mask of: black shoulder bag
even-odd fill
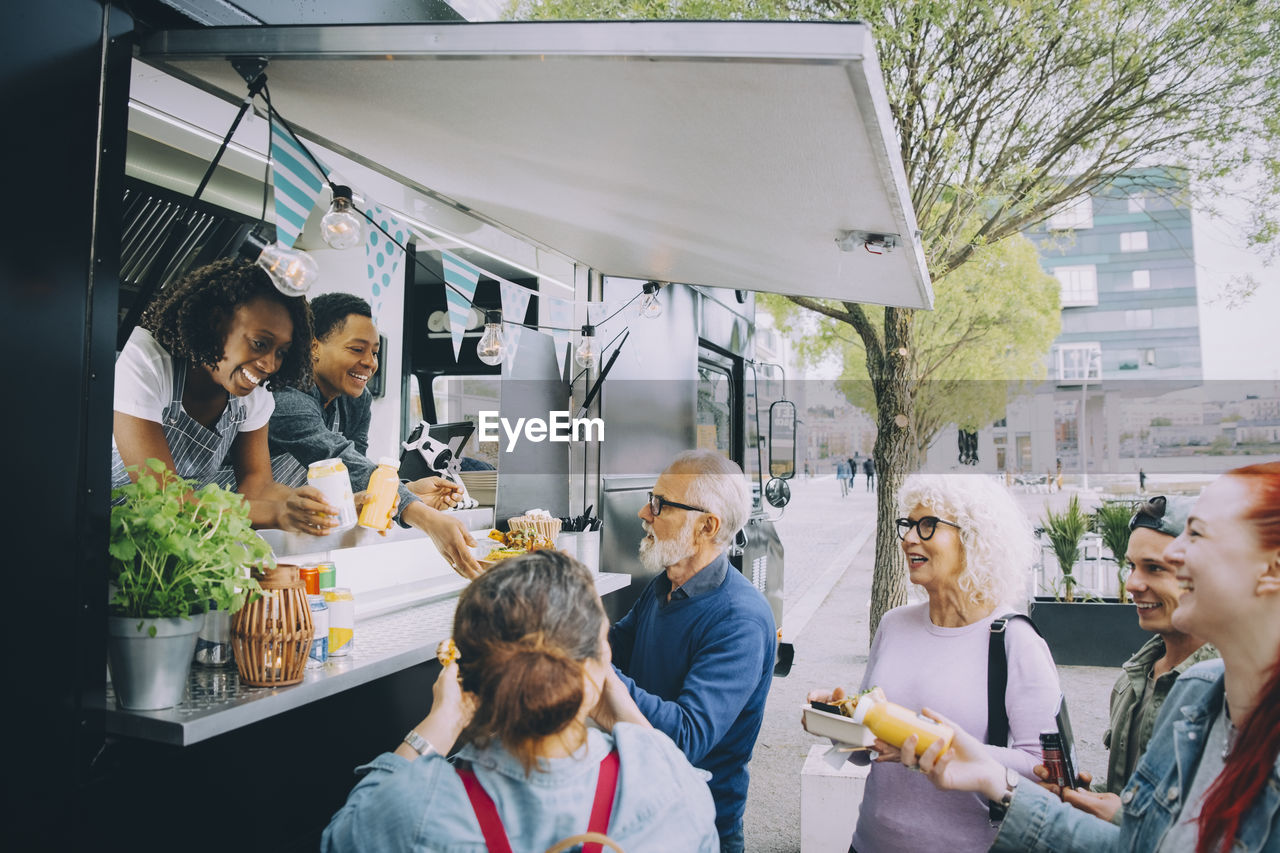
[[[990,627],[987,694],[988,698],[988,724],[986,744],[1008,747],[1009,724],[1005,702],[1008,672],[1005,642],[1005,632],[1009,621],[1017,619],[1025,621],[1039,635],[1039,630],[1029,616],[1016,612],[1009,612],[993,620]],[[1000,816],[998,808],[994,803],[991,808],[991,820],[997,820]]]

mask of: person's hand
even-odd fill
[[[418,526],[431,537],[436,548],[455,571],[464,578],[471,579],[478,577],[482,570],[470,549],[477,544],[464,525],[459,519],[422,506],[422,514],[415,512],[413,518],[421,522]]]
[[[877,762],[901,762],[910,769],[914,769],[915,759],[914,747],[916,742],[914,735],[905,742],[901,749],[877,737],[873,747],[877,755],[873,760]],[[904,756],[908,751],[908,742],[910,746],[911,762],[907,761]]]
[[[1006,790],[1005,768],[990,755],[983,744],[952,721],[925,707],[921,712],[924,716],[951,727],[954,733],[951,747],[944,752],[942,739],[937,740],[917,759],[915,755],[916,734],[909,736],[902,746],[902,763],[909,767],[918,767],[939,789],[977,791],[993,801],[1001,800]]]
[[[627,688],[618,676],[617,672],[612,666],[608,666],[605,680],[601,687],[601,694],[596,706],[589,715],[603,730],[611,731],[618,722],[626,722],[651,727],[650,723],[636,705]]]
[[[278,521],[280,529],[290,532],[308,534],[318,536],[326,535],[339,525],[339,511],[327,503],[322,492],[314,486],[303,486],[292,491],[282,504]]]
[[[475,706],[473,695],[462,691],[458,665],[456,660],[447,667],[443,667],[433,686],[433,698],[432,709],[427,719],[434,723],[449,735],[447,745],[431,741],[442,752],[447,753],[452,747],[453,743],[470,722],[474,714]]]
[[[1091,814],[1103,820],[1110,821],[1121,807],[1121,799],[1119,795],[1107,792],[1096,792],[1085,789],[1067,789],[1062,794],[1063,801],[1086,813]]]
[[[433,476],[412,481],[407,484],[409,489],[431,508],[442,511],[450,509],[462,500],[463,492],[462,488],[451,481],[438,476]]]

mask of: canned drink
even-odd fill
[[[315,669],[322,668],[329,658],[329,635],[330,624],[329,611],[323,596],[316,594],[311,594],[307,596],[313,623],[313,634],[306,665],[306,669]]]
[[[320,591],[319,567],[308,567],[304,566],[299,568],[299,574],[304,583],[305,591],[308,596],[319,595]]]
[[[334,658],[350,654],[354,644],[354,598],[349,588],[336,588],[324,591],[323,596],[329,608],[329,655]]]
[[[337,532],[354,527],[357,519],[352,488],[348,471],[341,459],[333,458],[312,463],[308,469],[308,484],[320,490],[326,501],[339,512],[339,524],[329,532]]]
[[[330,561],[317,563],[319,574],[319,586],[321,590],[332,589],[336,587],[336,564]]]
[[[1043,763],[1047,771],[1047,783],[1056,785],[1064,789],[1072,786],[1068,776],[1060,735],[1056,730],[1042,731],[1039,736],[1041,744]]]

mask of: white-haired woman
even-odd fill
[[[1020,608],[1025,600],[1025,579],[1036,551],[1031,525],[1004,486],[990,477],[919,475],[908,478],[899,497],[903,515],[896,523],[911,582],[925,589],[927,602],[895,608],[883,616],[873,641],[860,689],[880,686],[891,701],[910,708],[937,708],[971,732],[986,732],[988,724],[987,680],[990,627],[995,618]],[[860,853],[909,850],[986,851],[996,835],[986,800],[971,794],[938,791],[925,777],[903,766],[898,749],[877,740],[878,755],[869,776],[850,850]],[[1055,666],[1046,644],[1024,620],[1012,619],[1006,626],[1008,744],[985,747],[993,758],[1031,780],[1040,757],[1039,733],[1052,728],[1060,690]],[[844,694],[839,688],[831,693],[814,692],[809,698],[827,702]]]

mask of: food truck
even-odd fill
[[[794,414],[773,406],[786,392],[754,348],[755,293],[766,292],[928,308],[933,298],[870,30],[859,23],[729,22],[468,22],[444,4],[342,4],[342,16],[317,21],[335,4],[62,1],[13,11],[4,65],[12,214],[2,273],[14,328],[6,337],[18,372],[37,366],[33,405],[10,417],[21,501],[10,507],[13,696],[18,709],[6,810],[19,848],[310,848],[354,781],[351,770],[385,749],[429,707],[436,642],[448,636],[454,598],[464,584],[421,534],[348,532],[319,539],[261,531],[281,562],[332,562],[355,597],[356,654],[287,688],[244,688],[232,668],[194,668],[185,702],[170,710],[135,712],[117,708],[105,670],[113,358],[149,298],[188,269],[278,237],[283,226],[269,195],[281,179],[272,134],[290,133],[325,170],[326,185],[303,214],[296,245],[314,255],[320,275],[311,294],[345,290],[370,300],[384,340],[369,454],[400,454],[422,420],[453,453],[496,465],[460,516],[478,535],[533,507],[586,524],[559,542],[593,569],[610,617],[622,615],[648,577],[635,555],[641,533],[636,514],[666,462],[688,447],[715,447],[739,463],[756,485],[756,509],[731,554],[782,617],[783,553],[772,526],[794,469]],[[354,188],[354,201],[398,235],[403,250],[384,279],[365,248],[331,250],[315,237],[333,182]],[[493,310],[520,339],[497,365],[480,360],[475,347]],[[600,425],[561,442],[510,424],[561,417]],[[451,306],[447,285],[456,266],[476,271],[469,304]],[[577,358],[586,336],[597,338],[595,357]],[[266,95],[282,122],[277,131],[265,117]]]

